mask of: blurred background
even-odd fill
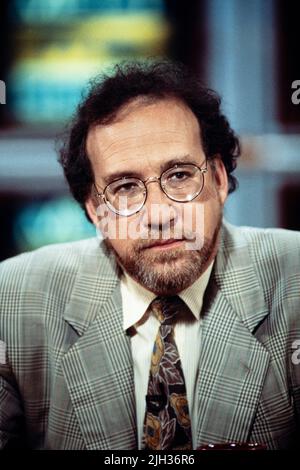
[[[225,213],[231,223],[264,227],[282,227],[300,231],[300,105],[292,103],[292,82],[300,80],[299,33],[300,2],[291,0],[45,0],[0,0],[0,78],[6,85],[5,95],[2,87],[0,110],[0,205],[1,227],[0,259],[50,243],[69,241],[95,235],[95,230],[69,195],[55,152],[55,142],[74,110],[83,93],[90,78],[123,59],[155,57],[167,57],[179,60],[186,64],[223,97],[223,108],[242,141],[243,153],[236,173],[240,183],[239,189],[229,197]]]

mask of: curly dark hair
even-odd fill
[[[220,107],[221,99],[214,91],[206,87],[182,65],[167,61],[156,61],[146,62],[124,63],[115,67],[113,73],[109,75],[102,75],[93,80],[87,95],[79,105],[59,151],[59,161],[63,168],[65,176],[73,196],[83,208],[88,218],[85,208],[85,203],[90,195],[94,177],[92,167],[86,149],[86,140],[90,128],[98,124],[108,124],[113,122],[120,108],[137,98],[141,97],[151,100],[158,100],[168,98],[176,98],[185,103],[193,112],[199,123],[203,148],[208,160],[212,160],[216,154],[220,155],[225,166],[229,182],[229,193],[234,191],[237,186],[237,179],[231,174],[236,167],[236,160],[240,154],[240,146],[237,136],[231,128],[226,117],[222,113]]]

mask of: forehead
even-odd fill
[[[89,131],[87,141],[87,151],[95,172],[105,176],[108,172],[130,170],[143,166],[145,171],[153,169],[165,162],[181,156],[191,155],[193,157],[202,150],[199,125],[195,115],[185,104],[178,100],[165,99],[150,104],[135,102],[121,110],[115,121],[107,125],[97,125]]]

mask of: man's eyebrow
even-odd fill
[[[104,177],[103,178],[104,184],[108,185],[109,184],[114,181],[125,177],[133,177],[141,179],[141,175],[142,176],[139,172],[135,172],[128,170],[124,171],[117,171],[110,174]]]
[[[160,167],[160,171],[163,172],[172,167],[179,164],[183,164],[192,163],[197,165],[199,164],[191,155],[187,154],[186,155],[175,157],[168,161],[163,163]]]
[[[135,171],[126,170],[124,171],[118,171],[111,173],[103,178],[104,184],[107,185],[116,180],[126,177],[133,177],[138,178],[142,180],[145,179],[141,172]],[[181,163],[185,164],[188,163],[192,163],[198,165],[200,163],[196,161],[192,156],[187,154],[187,155],[180,156],[172,158],[172,159],[162,163],[160,166],[160,171],[161,173],[172,167]]]

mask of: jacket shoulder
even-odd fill
[[[68,293],[72,288],[73,282],[84,257],[94,253],[103,254],[99,242],[95,237],[90,239],[68,243],[49,245],[30,252],[21,254],[0,263],[0,291],[3,301],[13,298],[18,298],[25,292],[37,292],[46,294],[50,291],[64,292],[66,298]]]
[[[257,228],[244,226],[242,227],[237,227],[227,223],[224,224],[224,233],[223,242],[225,247],[232,249],[242,246],[247,246],[250,251],[254,254],[257,262],[260,259],[265,260],[268,258],[275,259],[279,259],[286,256],[297,257],[299,262],[300,248],[300,232],[290,230],[275,228]]]
[[[237,271],[241,272],[248,262],[252,267],[253,271],[261,286],[269,306],[274,305],[274,302],[279,305],[286,301],[288,302],[294,298],[299,310],[300,260],[300,233],[296,231],[292,231],[283,229],[261,229],[249,227],[235,227],[229,224],[225,224],[222,241],[223,245],[224,258],[223,265],[227,265],[234,266]]]

